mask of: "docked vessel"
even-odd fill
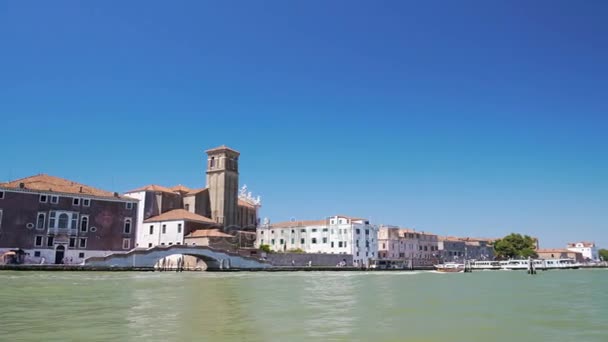
[[[475,261],[471,263],[471,268],[477,270],[497,270],[501,269],[501,267],[500,262],[496,261]]]
[[[577,269],[582,265],[578,263],[573,259],[565,259],[536,259],[531,261],[533,264],[535,269],[543,270],[558,269]],[[521,260],[517,260],[499,261],[499,268],[503,270],[528,270],[530,261],[522,259]]]
[[[435,269],[439,272],[452,273],[457,273],[464,272],[465,270],[465,266],[464,264],[452,263],[443,263],[445,264],[440,264],[434,265]]]

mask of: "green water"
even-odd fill
[[[608,270],[542,271],[537,277],[514,271],[490,271],[467,274],[453,274],[390,272],[357,273],[353,272],[239,273],[126,273],[54,272],[0,272],[0,341],[199,341],[443,341],[608,341]]]

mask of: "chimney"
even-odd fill
[[[23,183],[19,183],[19,187],[20,189],[24,189],[25,187],[25,183],[21,182]]]
[[[81,185],[79,191],[81,193],[83,192],[83,188]]]
[[[114,192],[114,197],[119,197],[119,196],[118,192]]]

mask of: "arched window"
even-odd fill
[[[58,222],[58,228],[63,229],[67,229],[68,227],[69,216],[67,214],[63,213],[59,215]]]
[[[81,218],[80,231],[83,232],[87,232],[88,230],[88,217],[86,216],[82,216]]]
[[[210,164],[210,168],[214,168],[215,166],[215,157],[211,157]]]
[[[39,229],[44,229],[45,219],[45,214],[43,213],[39,213],[37,219],[37,223],[36,228]]]
[[[124,233],[126,234],[130,234],[131,232],[131,220],[130,218],[126,218],[124,222]]]

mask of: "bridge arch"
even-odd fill
[[[85,260],[85,265],[106,267],[137,268],[153,268],[157,261],[172,255],[178,254],[194,256],[203,260],[207,265],[207,270],[246,269],[259,269],[273,267],[269,263],[250,257],[240,255],[236,253],[214,249],[206,246],[171,245],[173,246],[158,246],[147,249],[134,249],[127,253],[116,253],[103,257],[92,257]]]

